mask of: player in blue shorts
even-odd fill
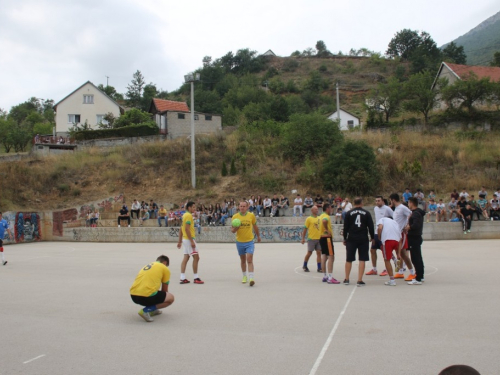
[[[2,214],[0,211],[0,252],[2,265],[6,266],[7,262],[4,257],[3,240],[5,235],[5,231],[7,231],[8,235],[8,237],[13,239],[13,237],[9,227],[8,222],[4,219],[2,218]]]

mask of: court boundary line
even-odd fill
[[[45,354],[41,354],[43,355],[40,355],[36,357],[31,359],[24,362],[22,363],[25,364],[26,364],[41,358],[47,355]]]
[[[357,287],[354,287],[342,310],[339,315],[333,327],[314,364],[309,374],[310,375],[314,375],[317,371],[320,366],[323,359],[331,343],[336,332],[345,313],[352,299]]]

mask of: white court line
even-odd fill
[[[300,276],[311,278],[321,279],[323,277],[321,276],[315,276],[307,275],[306,273],[302,272],[297,272],[298,269],[302,270],[302,267],[296,267],[294,270],[295,273]]]
[[[26,364],[41,358],[47,355],[44,354],[42,355],[41,355],[31,359],[24,362],[22,363],[25,364]]]
[[[430,268],[434,269],[434,271],[429,273],[425,272],[424,275],[425,276],[431,275],[434,274],[440,270],[436,267],[430,266],[425,266],[425,269]]]
[[[344,315],[349,304],[357,288],[358,287],[354,287],[343,309],[339,315],[336,322],[325,343],[320,353],[309,374],[310,375],[314,375],[317,371],[332,341],[334,335],[339,326],[343,316]]]

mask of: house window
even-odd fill
[[[102,124],[107,125],[108,123],[109,122],[104,119],[105,115],[96,115],[96,124]]]
[[[185,119],[185,114],[179,113],[178,114],[178,119]]]
[[[212,116],[210,115],[205,115],[205,120],[208,121],[212,121]]]
[[[348,120],[347,123],[349,129],[352,129],[354,126],[354,121],[352,120]]]
[[[83,95],[83,103],[86,104],[92,104],[94,103],[93,99],[93,95]]]
[[[199,116],[198,115],[194,115],[194,120],[199,120]]]
[[[80,123],[80,115],[78,114],[69,114],[68,117],[68,123],[70,123],[75,124]]]

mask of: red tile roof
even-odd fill
[[[173,111],[189,112],[189,107],[188,109],[187,103],[161,99],[154,98],[153,101],[155,106],[158,111],[158,112]]]
[[[445,64],[457,75],[462,79],[466,78],[469,72],[473,72],[479,79],[487,77],[492,81],[500,82],[500,67],[475,66],[472,66],[456,64],[446,62]]]

